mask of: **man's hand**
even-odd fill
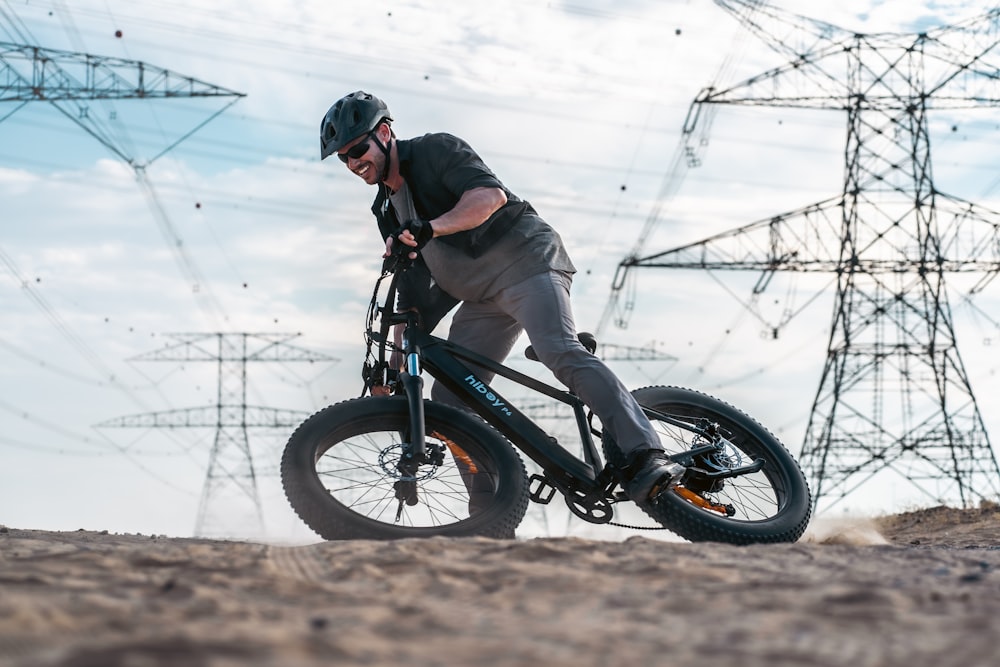
[[[394,241],[398,238],[401,243],[415,249],[408,253],[408,259],[415,260],[419,252],[434,236],[434,231],[431,222],[417,219],[412,219],[401,225],[399,233],[395,237],[391,235],[387,237],[383,258],[392,258]]]
[[[410,252],[405,260],[402,256],[402,251],[405,246],[401,243],[399,253],[395,253],[393,249],[393,235],[386,238],[385,250],[383,254],[383,262],[382,273],[393,272],[401,269],[404,270],[408,267],[410,262],[416,258],[417,252]]]
[[[399,240],[418,251],[425,247],[430,240],[434,238],[434,230],[430,221],[418,219],[411,219],[403,223],[400,229],[398,236]]]

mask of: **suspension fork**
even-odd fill
[[[423,394],[424,383],[420,361],[419,350],[411,341],[410,333],[413,326],[413,322],[408,322],[403,338],[405,359],[405,369],[399,373],[399,380],[403,386],[407,400],[410,426],[409,435],[410,442],[408,450],[404,452],[404,463],[413,463],[418,465],[426,460],[425,421]]]

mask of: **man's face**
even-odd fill
[[[338,151],[338,157],[345,163],[348,168],[368,184],[373,185],[379,182],[385,163],[386,157],[382,149],[376,144],[376,140],[381,142],[381,134],[386,125],[382,123],[372,131],[353,140]]]

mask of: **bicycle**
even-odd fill
[[[386,260],[369,305],[365,333],[367,345],[361,396],[326,407],[303,422],[291,435],[281,459],[281,478],[287,499],[300,518],[324,539],[387,539],[434,536],[466,536],[511,537],[527,512],[528,500],[547,505],[559,493],[575,516],[595,524],[614,523],[615,504],[632,502],[621,490],[619,472],[625,457],[612,438],[597,428],[584,403],[571,392],[545,383],[419,329],[416,312],[393,310],[398,280],[410,261],[396,254]],[[691,541],[716,541],[737,544],[796,541],[804,532],[811,514],[810,490],[800,468],[786,448],[758,422],[727,403],[703,393],[680,387],[648,386],[632,393],[653,422],[671,459],[687,467],[679,484],[638,506],[661,527]],[[570,452],[476,374],[477,366],[573,408],[583,456]],[[460,397],[468,411],[422,398],[424,371]],[[386,359],[394,351],[402,354],[406,364],[397,372]],[[530,475],[515,448],[537,464],[541,472]],[[403,325],[402,346],[393,343],[393,326]],[[592,336],[579,335],[592,354],[597,346]],[[382,282],[392,275],[384,299],[379,300]]]

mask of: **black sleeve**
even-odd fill
[[[467,142],[453,135],[441,134],[436,136],[441,145],[435,153],[434,167],[442,183],[457,199],[465,192],[479,187],[488,187],[506,190],[500,181]]]

